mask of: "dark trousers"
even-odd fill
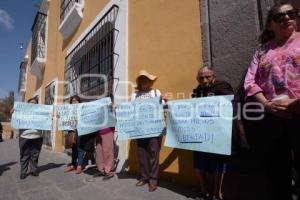
[[[159,137],[152,137],[154,138],[149,138],[137,139],[138,151],[139,164],[140,164],[141,177],[140,180],[156,185],[158,181],[159,169],[159,153],[160,149],[159,142]]]
[[[43,138],[32,139],[28,139],[20,137],[19,139],[20,157],[21,174],[24,174],[24,176],[27,172],[29,164],[30,166],[30,172],[37,172],[38,161],[43,141]]]
[[[300,127],[300,117],[294,117],[291,119],[286,119],[267,114],[263,120],[255,123],[255,127],[252,127],[252,131],[248,135],[251,148],[256,152],[257,159],[256,159],[260,166],[262,173],[264,173],[267,179],[266,185],[269,198],[267,199],[278,200],[291,200],[291,181],[292,153],[294,156],[294,167],[300,175],[300,133],[299,135]]]

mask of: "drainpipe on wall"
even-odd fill
[[[210,17],[210,13],[209,0],[199,0],[200,18],[200,19],[202,34],[203,52],[201,56],[203,57],[203,63],[205,67],[205,65],[212,66],[213,61],[212,60],[212,56],[211,37],[211,30]]]

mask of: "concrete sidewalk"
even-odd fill
[[[0,143],[0,198],[4,200],[77,200],[100,200],[98,199],[109,200],[179,200],[194,199],[197,195],[196,189],[177,185],[173,183],[164,182],[160,182],[159,188],[154,192],[150,193],[147,186],[139,187],[135,187],[136,179],[132,176],[123,174],[119,174],[113,178],[107,181],[103,181],[102,178],[91,179],[92,175],[84,174],[77,175],[73,173],[64,174],[63,170],[65,166],[71,159],[65,154],[54,153],[43,149],[40,158],[39,165],[40,177],[35,177],[29,176],[23,180],[19,180],[19,158],[18,139],[13,139]]]

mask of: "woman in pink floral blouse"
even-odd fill
[[[244,84],[247,98],[252,98],[263,105],[265,109],[265,115],[261,122],[261,128],[256,130],[264,145],[261,149],[261,153],[265,159],[265,167],[269,183],[267,189],[273,199],[287,200],[291,199],[291,155],[293,152],[296,169],[300,176],[300,117],[299,113],[300,91],[300,33],[296,32],[296,20],[300,13],[291,5],[281,3],[273,6],[268,14],[265,29],[260,38],[261,46],[256,52],[247,73]]]

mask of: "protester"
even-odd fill
[[[193,154],[194,164],[194,168],[198,171],[201,190],[200,198],[205,199],[209,199],[218,200],[223,199],[222,194],[222,185],[225,172],[226,174],[227,162],[227,156],[210,153],[198,152],[194,151]],[[229,83],[222,81],[217,80],[213,70],[209,67],[202,67],[198,72],[197,76],[197,80],[199,84],[197,88],[193,90],[192,98],[195,98],[211,96],[224,95],[233,95],[233,89]]]
[[[113,177],[114,175],[114,127],[109,127],[111,128],[107,128],[103,129],[96,133],[96,162],[97,168],[100,173],[95,176],[99,176],[104,175],[103,180],[107,180]]]
[[[142,186],[148,183],[148,187],[149,192],[153,192],[157,189],[159,170],[159,165],[160,137],[153,137],[147,138],[136,139],[138,148],[138,157],[140,166],[141,176],[135,186]],[[152,87],[157,78],[156,76],[149,74],[146,70],[141,70],[136,80],[137,85],[136,90],[137,91],[132,94],[131,101],[158,97],[162,98],[161,93],[158,89],[153,89]],[[149,154],[149,159],[148,156],[148,152]]]
[[[300,33],[296,32],[296,19],[300,14],[292,5],[285,3],[277,3],[272,7],[268,13],[264,30],[260,38],[261,47],[255,53],[244,82],[247,98],[259,102],[265,109],[265,114],[263,119],[261,119],[261,126],[256,127],[257,137],[257,141],[261,141],[259,146],[260,152],[256,157],[262,157],[261,170],[268,177],[267,188],[270,199],[287,200],[291,200],[291,151],[293,152],[295,168],[298,173],[300,172],[300,134],[298,133],[300,129],[299,101],[300,95]]]
[[[71,164],[66,167],[64,171],[65,173],[70,172],[76,170],[75,173],[77,174],[81,174],[83,169],[83,165],[85,153],[80,146],[80,138],[78,135],[77,130],[70,130],[69,129],[68,134],[74,134],[76,138],[75,141],[77,141],[73,144],[72,149],[72,160]],[[76,104],[81,103],[81,100],[79,96],[75,95],[70,98],[70,104]]]
[[[26,129],[20,129],[19,132],[20,134],[19,139],[20,159],[20,164],[21,168],[20,179],[25,179],[27,175],[28,167],[29,165],[30,167],[30,172],[29,174],[33,176],[39,176],[38,167],[38,161],[43,141],[43,139],[39,131],[38,130],[30,129],[24,130]],[[38,104],[38,100],[36,98],[32,98],[27,101],[29,103]]]

